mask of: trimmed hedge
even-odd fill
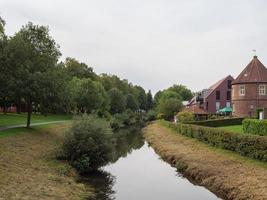
[[[267,136],[267,120],[250,119],[244,119],[242,125],[243,123],[243,129],[244,133],[257,134],[255,135]]]
[[[243,156],[245,156],[262,161],[267,162],[267,137],[264,136],[250,135],[234,133],[225,131],[221,129],[208,127],[200,126],[189,124],[176,124],[166,121],[162,121],[163,125],[171,128],[183,135],[193,138],[195,138],[207,144],[217,147],[236,152]]]
[[[192,124],[201,126],[216,127],[224,126],[237,125],[241,125],[244,118],[231,118],[227,119],[223,119],[209,120],[202,121],[188,122],[184,122],[187,124]]]

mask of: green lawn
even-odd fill
[[[27,119],[27,115],[26,113],[20,114],[9,113],[6,115],[5,115],[2,113],[0,113],[0,127],[8,126],[13,125],[17,125],[26,124]],[[68,120],[72,119],[72,116],[70,115],[55,115],[51,114],[45,117],[45,116],[38,114],[33,114],[31,123],[46,122],[57,121],[64,120]]]
[[[228,131],[239,133],[244,133],[243,130],[243,129],[242,125],[234,125],[230,126],[227,126],[217,127]]]

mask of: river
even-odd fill
[[[218,200],[219,198],[203,187],[197,186],[193,184],[177,172],[176,168],[172,167],[167,163],[161,159],[159,155],[149,146],[140,133],[132,132],[128,133],[126,132],[118,134],[117,139],[116,152],[112,163],[102,168],[101,171],[90,175],[85,179],[89,184],[94,186],[96,195],[95,200]]]

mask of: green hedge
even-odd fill
[[[192,124],[201,126],[216,127],[224,126],[237,125],[241,125],[244,118],[231,118],[227,119],[222,119],[210,120],[200,121],[190,122],[186,122],[186,124]]]
[[[179,133],[186,136],[198,139],[199,140],[210,145],[239,153],[241,155],[245,156],[262,161],[267,162],[267,137],[264,136],[250,135],[234,133],[225,131],[221,129],[208,127],[200,126],[189,124],[176,124],[162,120],[162,124],[175,130]]]
[[[243,129],[244,133],[256,134],[257,135],[267,136],[267,120],[250,119],[246,119],[244,120],[243,121]]]

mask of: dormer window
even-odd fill
[[[265,85],[261,84],[260,86],[259,84],[259,95],[265,95],[266,93]]]
[[[245,85],[240,85],[239,90],[239,92],[240,96],[244,96],[245,94]]]

